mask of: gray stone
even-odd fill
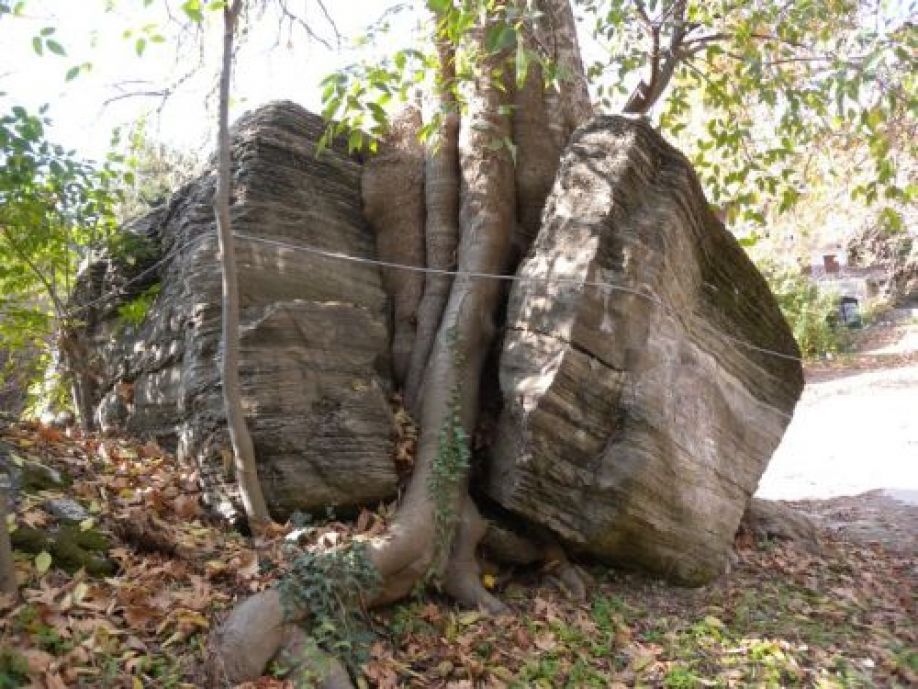
[[[323,120],[292,103],[278,101],[246,115],[233,126],[234,187],[232,212],[241,299],[241,378],[244,407],[256,448],[260,474],[269,506],[279,518],[296,509],[366,504],[394,495],[397,477],[391,457],[393,426],[389,404],[388,306],[377,267],[332,259],[290,248],[287,243],[369,258],[375,255],[374,236],[361,216],[360,163],[346,154],[346,147],[337,142],[317,157],[317,143],[324,130]],[[198,463],[209,501],[223,509],[230,506],[234,491],[219,376],[221,311],[221,281],[212,201],[215,179],[209,172],[178,191],[166,205],[128,227],[141,245],[154,247],[132,266],[110,260],[93,283],[87,278],[76,302],[86,303],[163,257],[168,258],[154,273],[162,288],[146,320],[137,329],[118,321],[115,302],[89,318],[93,352],[98,352],[102,416],[130,433],[153,437],[177,451],[180,460]],[[124,382],[132,386],[127,418],[112,393]]]
[[[107,435],[123,431],[130,416],[130,408],[118,390],[110,390],[101,399],[96,410],[97,423],[100,431]]]
[[[67,523],[78,523],[82,522],[90,517],[89,512],[79,503],[71,499],[65,498],[56,498],[45,501],[43,507],[47,512],[60,521]]]
[[[783,502],[752,498],[742,518],[741,527],[760,540],[776,539],[795,542],[802,549],[815,553],[820,551],[819,532],[813,520],[802,512]]]
[[[724,571],[741,516],[787,424],[804,383],[796,344],[765,282],[736,241],[712,213],[689,162],[644,122],[620,117],[599,117],[577,131],[564,155],[538,236],[512,290],[499,374],[504,400],[486,490],[501,506],[550,529],[571,548],[611,562],[637,566],[685,583],[702,583]],[[584,284],[591,281],[613,283],[622,288],[614,291]],[[755,348],[774,350],[790,358],[768,355]]]

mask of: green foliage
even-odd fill
[[[35,361],[36,353],[47,353],[52,346],[55,332],[63,326],[76,324],[80,315],[68,313],[66,302],[75,281],[80,262],[110,246],[117,229],[114,208],[119,198],[117,190],[121,177],[117,164],[111,160],[99,167],[46,140],[45,129],[49,121],[44,108],[36,115],[15,104],[0,119],[0,337],[12,361],[22,365]]]
[[[117,209],[117,216],[122,223],[140,216],[166,201],[172,193],[191,179],[197,166],[197,160],[192,156],[151,139],[147,132],[147,120],[142,118],[132,126],[122,142],[120,131],[116,133],[111,146],[120,152],[111,154],[113,159],[125,167],[121,196]]]
[[[323,552],[304,552],[296,558],[290,571],[277,586],[287,619],[293,619],[298,611],[308,611],[313,620],[311,635],[321,648],[341,658],[353,670],[368,659],[365,657],[372,635],[364,620],[361,595],[371,597],[380,584],[380,575],[368,556],[365,544],[355,543],[347,548]]]
[[[664,679],[664,685],[665,689],[694,689],[697,687],[703,686],[700,678],[693,672],[685,668],[678,667],[669,671]]]
[[[30,685],[29,670],[29,665],[27,659],[15,650],[5,646],[0,648],[0,689],[16,689],[19,687],[24,687]]]
[[[400,48],[383,59],[352,64],[326,77],[322,83],[323,115],[329,123],[321,144],[327,147],[335,137],[345,137],[349,151],[367,150],[373,154],[388,126],[388,107],[393,104],[410,102],[419,89],[426,87],[450,93],[461,111],[465,108],[464,87],[476,78],[477,67],[486,58],[499,54],[505,55],[504,63],[486,76],[503,91],[508,73],[519,84],[523,84],[531,64],[541,64],[546,83],[556,84],[560,76],[558,69],[544,52],[530,49],[519,37],[524,33],[526,24],[540,16],[528,3],[501,3],[494,0],[469,0],[458,4],[444,0],[428,0],[427,5],[433,14],[432,25],[424,28],[437,39],[462,48],[456,52],[455,76],[445,80],[433,42],[425,41],[423,48]],[[366,30],[362,43],[375,42],[388,35],[392,15],[410,8],[406,2],[394,8]],[[440,128],[446,112],[433,112],[418,134],[422,141],[429,141]],[[467,39],[476,27],[483,13],[489,18],[482,49]],[[494,145],[507,147],[512,153],[512,142],[496,141]]]
[[[119,320],[122,324],[136,328],[144,322],[150,309],[161,291],[161,284],[157,283],[148,288],[131,300],[122,304],[118,308],[118,316]]]
[[[817,184],[833,184],[863,203],[876,205],[878,218],[890,228],[902,227],[901,206],[914,202],[918,189],[906,173],[918,150],[912,124],[918,109],[918,36],[906,16],[878,0],[857,3],[852,0],[741,3],[700,0],[577,0],[573,6],[591,27],[602,57],[588,66],[587,74],[600,111],[620,112],[636,81],[651,82],[670,58],[676,64],[651,115],[666,133],[675,136],[696,167],[710,198],[726,212],[728,223],[765,224],[769,216],[787,213]],[[456,77],[444,82],[431,40],[424,40],[421,48],[400,46],[383,59],[351,65],[327,77],[322,86],[323,114],[330,123],[323,143],[343,135],[350,150],[376,150],[378,138],[385,133],[390,105],[411,100],[420,86],[449,90],[463,109],[463,86],[473,79],[475,67],[486,55],[505,50],[510,58],[506,66],[521,84],[533,62],[540,64],[547,85],[557,85],[561,74],[547,52],[527,48],[527,24],[540,16],[526,3],[502,5],[491,0],[428,0],[427,7],[436,19],[422,30],[457,47]],[[405,2],[366,30],[363,43],[381,43],[388,34],[392,14],[409,9]],[[489,20],[483,51],[474,50],[466,38],[484,12]],[[443,113],[433,113],[420,132],[423,141],[439,130]],[[829,153],[843,155],[850,164],[831,166]],[[822,155],[831,171],[827,176],[812,161]],[[503,69],[492,77],[501,84]]]
[[[858,160],[855,177],[844,164],[833,170],[832,182],[868,204],[915,200],[915,188],[904,174],[917,149],[911,125],[918,110],[918,36],[905,14],[879,0],[856,2],[849,0],[739,3],[665,0],[643,3],[632,0],[582,0],[578,3],[593,20],[593,31],[605,54],[588,69],[604,109],[617,109],[637,76],[651,82],[653,54],[678,57],[675,73],[655,113],[663,130],[678,138],[696,166],[708,193],[727,213],[729,219],[764,223],[766,210],[780,214],[790,209],[817,179],[808,174],[812,157],[829,148]],[[880,211],[893,226],[902,220],[890,205]]]
[[[847,346],[847,330],[839,321],[838,295],[830,293],[821,293],[813,281],[798,270],[777,267],[773,264],[763,263],[758,266],[765,276],[790,327],[804,357],[810,358],[823,356],[840,352]]]

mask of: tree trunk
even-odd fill
[[[365,216],[375,230],[377,257],[383,261],[421,267],[425,266],[425,213],[423,192],[424,176],[424,153],[418,137],[422,124],[420,109],[410,105],[390,123],[389,130],[380,148],[380,153],[365,164],[361,185]],[[391,350],[394,381],[402,386],[406,380],[416,336],[418,309],[424,288],[424,274],[419,272],[384,268],[382,274],[384,287],[392,305],[392,335]]]
[[[448,111],[440,133],[440,145],[427,157],[427,265],[437,268],[451,267],[455,237],[460,237],[456,254],[458,275],[451,281],[428,275],[421,309],[416,348],[408,375],[409,397],[419,412],[420,432],[413,475],[388,533],[366,545],[367,563],[379,574],[379,583],[368,605],[383,605],[404,597],[430,576],[462,604],[497,612],[505,608],[480,583],[476,547],[487,528],[468,492],[468,463],[445,464],[445,438],[460,442],[474,433],[480,407],[479,388],[484,362],[496,334],[496,319],[505,291],[503,282],[473,274],[503,275],[514,266],[513,236],[516,229],[517,194],[512,149],[513,132],[508,114],[512,90],[495,81],[495,73],[508,77],[507,54],[492,54],[478,60],[461,125],[445,88],[440,94],[440,106]],[[223,680],[237,682],[257,678],[294,632],[292,626],[309,618],[310,610],[291,606],[276,589],[255,595],[234,609],[212,638],[212,671]],[[521,132],[533,138],[546,122],[562,140],[541,156],[540,179],[528,188],[524,209],[532,232],[549,187],[544,178],[553,176],[558,160],[552,160],[574,128],[590,110],[584,91],[568,100],[555,94],[553,107],[543,103],[544,115],[522,125]],[[572,65],[570,51],[577,49],[572,16],[565,0],[543,0],[560,32],[555,57]],[[448,46],[440,46],[440,62],[445,82],[453,77],[453,56]],[[476,57],[484,53],[485,25],[471,31]],[[526,96],[533,104],[546,94],[536,92],[541,80],[535,78]],[[561,565],[577,581],[582,581],[572,566]],[[575,72],[562,85],[580,84]]]
[[[234,466],[241,497],[250,528],[254,531],[262,529],[271,521],[258,479],[253,442],[247,426],[242,407],[239,374],[239,301],[236,264],[230,212],[231,190],[231,143],[229,134],[228,111],[235,27],[242,7],[242,0],[235,0],[232,4],[224,7],[224,24],[223,57],[219,97],[218,170],[214,206],[222,266],[222,329],[223,355],[221,369],[224,402],[229,434],[234,454]]]
[[[0,594],[15,596],[18,590],[15,570],[12,555],[11,545],[7,521],[8,508],[7,491],[6,487],[0,486]]]
[[[592,111],[580,56],[573,15],[567,0],[541,0],[538,6],[542,13],[541,18],[527,27],[528,31],[523,39],[530,50],[550,50],[549,57],[566,77],[561,83],[562,92],[544,90],[542,66],[534,62],[530,64],[522,84],[515,91],[513,130],[517,149],[516,172],[518,225],[514,237],[514,266],[526,254],[540,227],[543,207],[554,180],[561,154],[575,128],[591,116]]]
[[[94,413],[95,405],[95,381],[90,366],[88,348],[82,343],[78,331],[70,325],[65,325],[61,327],[58,344],[65,375],[70,380],[71,388],[71,394],[81,430],[86,433],[94,431],[96,426]]]
[[[427,150],[424,187],[426,211],[425,237],[427,267],[439,270],[451,270],[455,268],[459,233],[460,178],[458,143],[460,125],[459,108],[453,91],[455,79],[455,49],[448,39],[437,38],[440,78],[435,107],[442,115],[441,126]],[[417,332],[405,386],[406,405],[413,413],[417,413],[421,388],[429,357],[449,295],[452,279],[449,275],[427,273],[423,296],[417,312]]]
[[[563,149],[572,132],[592,115],[592,108],[577,35],[576,24],[571,5],[570,0],[540,0],[540,6],[549,22],[549,34],[547,42],[550,50],[550,56],[559,69],[561,77],[560,90],[551,90],[545,93],[551,115],[550,125],[558,137]]]

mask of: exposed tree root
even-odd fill
[[[476,273],[503,274],[516,258],[511,247],[516,224],[517,198],[508,89],[494,77],[508,78],[508,54],[490,52],[486,47],[487,26],[477,26],[466,36],[480,56],[460,123],[451,107],[443,124],[441,153],[427,161],[427,246],[418,245],[414,230],[424,219],[414,200],[421,197],[418,175],[413,173],[407,183],[378,160],[363,188],[368,215],[385,235],[379,241],[381,255],[410,243],[413,252],[439,267],[452,267],[453,255],[460,275],[453,280],[428,280],[425,296],[432,297],[420,331],[421,346],[406,372],[406,354],[411,352],[397,332],[416,334],[412,317],[420,299],[416,274],[412,274],[411,289],[389,289],[403,296],[411,308],[399,309],[396,296],[394,355],[397,381],[409,376],[407,400],[421,422],[414,471],[392,527],[360,550],[359,569],[376,573],[374,592],[348,590],[345,575],[331,592],[340,606],[380,606],[403,598],[432,576],[460,603],[499,615],[508,609],[482,585],[476,549],[489,530],[468,493],[468,440],[477,424],[482,369],[495,335],[494,319],[506,294],[501,282],[474,278]],[[258,678],[278,652],[305,673],[317,671],[311,655],[328,671],[328,687],[350,687],[339,666],[329,663],[299,626],[312,614],[321,620],[329,614],[325,583],[335,553],[304,558],[306,566],[287,578],[294,603],[277,589],[255,595],[233,610],[213,639],[214,670],[230,683]],[[521,558],[534,562],[547,556],[553,563],[552,571],[570,592],[583,596],[588,582],[557,546],[523,544],[522,539],[503,538]],[[551,147],[537,155],[541,168],[533,179],[526,179],[523,206],[529,233],[533,233],[554,166]],[[558,62],[573,67],[570,50],[576,48],[576,36],[567,0],[541,0],[559,25]],[[565,140],[590,103],[579,96],[572,102],[555,100],[559,131]],[[446,84],[454,78],[453,54],[444,48],[439,56]],[[543,117],[530,121],[526,148],[542,134]],[[535,97],[539,78],[528,81]],[[542,112],[553,116],[547,100]],[[399,194],[387,193],[394,183]],[[459,143],[454,144],[458,123]],[[416,172],[412,154],[410,169]]]
[[[288,636],[294,633],[295,625],[285,622],[285,612],[278,589],[270,589],[249,597],[233,609],[230,615],[211,637],[208,661],[208,671],[212,687],[223,687],[259,677],[284,644]]]
[[[569,561],[565,552],[560,545],[553,541],[546,546],[544,553],[547,567],[561,588],[573,598],[579,600],[584,600],[588,591],[595,583],[590,575],[583,569]]]
[[[488,529],[488,524],[480,515],[477,508],[471,498],[465,498],[450,558],[444,576],[444,590],[460,604],[469,607],[478,608],[495,615],[509,612],[507,606],[483,587],[481,579],[481,570],[476,552],[479,543]]]
[[[459,225],[460,181],[458,142],[460,126],[459,108],[452,90],[455,80],[455,48],[448,39],[438,38],[437,45],[441,76],[441,85],[437,92],[436,107],[444,114],[437,136],[428,147],[425,163],[424,189],[426,210],[425,233],[427,267],[442,270],[455,269],[460,231]],[[419,411],[421,389],[426,368],[449,296],[452,280],[448,275],[428,273],[425,279],[424,291],[417,313],[417,331],[405,385],[405,404],[414,415]]]
[[[375,231],[378,257],[382,260],[421,267],[425,265],[424,153],[417,137],[422,122],[418,108],[408,106],[390,124],[389,133],[381,145],[381,153],[366,163],[362,177],[362,192],[365,216]],[[392,335],[391,350],[394,381],[401,386],[405,382],[415,341],[418,308],[424,288],[423,273],[386,268],[382,270],[383,283],[392,305]]]

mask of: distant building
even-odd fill
[[[881,285],[886,277],[884,269],[880,266],[862,267],[853,267],[848,264],[847,250],[840,244],[824,244],[811,251],[809,274],[816,284],[820,292],[836,295],[839,300],[839,317],[842,323],[855,327],[861,324],[860,310],[865,303],[879,295]]]

